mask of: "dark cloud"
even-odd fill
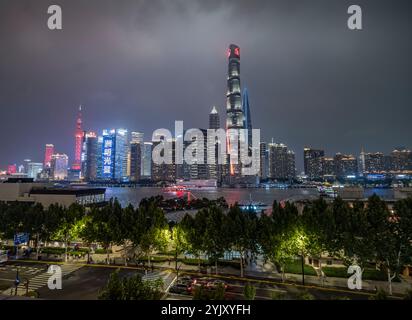
[[[42,161],[44,143],[54,143],[59,151],[73,155],[73,133],[77,106],[83,103],[85,128],[99,131],[104,128],[119,127],[144,131],[148,139],[154,129],[164,127],[172,129],[174,120],[185,120],[185,127],[206,127],[211,105],[217,105],[222,114],[225,109],[226,75],[226,48],[231,42],[241,46],[241,64],[242,86],[248,86],[254,126],[261,128],[263,137],[286,143],[296,152],[299,160],[304,145],[323,147],[331,154],[337,152],[358,153],[362,146],[371,151],[381,150],[386,152],[399,145],[411,146],[412,126],[410,126],[412,93],[411,69],[412,3],[408,1],[357,0],[364,12],[364,31],[349,31],[346,26],[347,8],[353,1],[317,1],[185,0],[120,0],[55,0],[63,9],[63,31],[49,31],[46,27],[48,0],[0,0],[0,107],[2,118],[0,129],[1,142],[0,167],[28,158]]]

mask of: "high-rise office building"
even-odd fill
[[[231,145],[230,140],[235,141],[238,139],[243,139],[240,134],[239,129],[244,129],[244,116],[242,104],[240,74],[240,48],[236,45],[231,44],[228,50],[228,59],[227,102],[226,111],[227,109],[226,127],[230,132],[227,143],[227,152],[230,154],[237,150],[238,164],[232,164],[232,162],[229,155],[228,160],[230,164],[230,176],[239,176],[241,172],[240,157],[240,147]]]
[[[36,180],[43,170],[43,165],[42,163],[38,163],[30,162],[28,165],[28,170],[27,174],[29,178],[34,178],[32,179]]]
[[[357,176],[358,168],[358,163],[356,158],[352,155],[346,155],[339,153],[337,153],[334,158],[335,170],[335,174],[337,178],[345,178],[355,176]]]
[[[142,150],[141,143],[134,141],[130,143],[130,181],[137,182],[140,180],[141,176],[142,154]]]
[[[315,178],[333,178],[333,180],[336,176],[336,166],[335,159],[331,157],[327,157],[325,156],[320,158],[314,158],[316,159],[312,160],[312,165],[313,163],[315,168],[321,167],[320,168],[320,173],[316,172]]]
[[[139,144],[141,149],[140,151],[140,155],[141,161],[143,161],[143,157],[144,149],[143,151],[144,145],[144,134],[143,132],[133,131],[132,133],[131,131],[130,144],[130,148],[128,158],[128,174],[130,177],[132,176],[131,171],[132,170],[131,165],[131,144],[136,143],[138,143]],[[139,174],[139,180],[142,175],[143,165],[143,163],[140,164],[140,168],[141,172]]]
[[[24,159],[23,164],[24,169],[23,172],[24,173],[28,174],[29,164],[30,163],[32,162],[31,159]]]
[[[259,175],[260,179],[266,179],[268,178],[269,164],[269,158],[267,146],[266,142],[261,142],[260,145],[260,173]]]
[[[46,144],[45,148],[45,152],[44,163],[43,163],[45,168],[50,168],[51,164],[52,155],[54,154],[54,145],[52,144]]]
[[[84,141],[85,135],[84,137],[84,132],[82,129],[82,108],[80,105],[78,116],[76,121],[75,142],[75,147],[74,160],[72,165],[72,169],[75,170],[81,170],[82,159],[81,158]]]
[[[162,143],[166,143],[170,145],[171,154],[164,154],[164,149],[162,154],[160,155],[164,157],[164,161],[161,163],[154,162],[152,157],[152,170],[151,174],[152,178],[152,181],[157,182],[176,182],[176,175],[177,171],[175,157],[176,155],[175,151],[176,143],[175,139],[167,140],[163,137],[159,137],[160,141],[153,141],[153,150]]]
[[[87,132],[85,135],[85,149],[84,166],[84,170],[83,174],[85,181],[96,181],[98,176],[98,159],[100,154],[98,147],[98,137],[96,132]]]
[[[135,132],[131,132],[131,136],[130,143],[138,143],[142,146],[144,142],[144,133],[140,132],[139,132],[133,131]]]
[[[68,156],[65,154],[58,154],[58,153],[52,155],[51,164],[51,168],[52,178],[55,180],[63,180],[67,179],[68,175]]]
[[[407,171],[411,171],[412,169],[412,152],[405,147],[398,147],[391,152],[389,156],[390,160],[390,171],[394,172],[395,173],[404,173]]]
[[[295,155],[293,151],[289,150],[286,145],[272,142],[268,144],[269,156],[269,177],[272,179],[278,179],[283,180],[292,179],[296,177]]]
[[[215,106],[214,105],[209,115],[209,129],[213,129],[216,130],[220,128],[220,117],[218,112]]]
[[[385,161],[386,163],[384,154],[380,152],[375,152],[377,153],[365,153],[363,154],[365,166],[364,171],[365,169],[364,174],[378,174],[385,173],[385,166],[386,168]]]
[[[221,141],[215,137],[211,135],[207,135],[207,161],[208,179],[215,179],[220,182],[221,180],[222,164],[219,164],[218,158],[219,156],[219,151],[221,143],[226,143],[226,141]],[[212,110],[209,115],[209,129],[217,130],[220,129],[220,117],[218,112],[215,106],[213,106]]]
[[[208,175],[207,154],[207,130],[203,129],[199,129],[202,133],[202,140],[198,140],[194,138],[192,141],[183,141],[184,147],[184,151],[189,145],[193,147],[193,151],[192,155],[197,160],[190,164],[184,161],[183,166],[183,178],[189,180],[197,180],[201,179],[204,180],[208,179]]]
[[[322,163],[321,158],[324,157],[324,150],[308,148],[304,148],[304,167],[305,175],[312,179],[320,178],[323,175],[322,170]]]
[[[102,156],[104,151],[103,150],[103,136],[98,136],[97,141],[97,153],[98,151],[97,160],[97,180],[102,180],[104,179],[103,174],[103,156]]]
[[[247,131],[247,135],[248,147],[250,150],[252,147],[252,125],[251,112],[250,108],[248,92],[247,88],[244,88],[242,98],[242,103],[244,115],[244,127]]]
[[[7,172],[8,175],[16,174],[17,172],[17,165],[15,164],[11,165],[8,165]]]
[[[150,142],[144,142],[143,146],[142,159],[142,165],[141,178],[144,179],[151,179],[152,163],[152,152],[153,144]]]
[[[102,179],[107,180],[124,181],[128,179],[127,173],[128,151],[129,153],[128,143],[127,130],[123,129],[113,129],[111,130],[103,130],[102,162]]]

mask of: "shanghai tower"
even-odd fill
[[[227,100],[227,117],[226,124],[227,130],[233,129],[238,130],[244,128],[244,117],[242,105],[241,87],[240,78],[240,49],[237,45],[231,44],[227,52],[228,60]],[[231,163],[230,166],[230,176],[236,176],[240,174],[240,165],[235,165]],[[231,146],[228,138],[228,143],[227,148],[229,155],[233,146]],[[238,155],[238,162],[240,158]],[[239,136],[239,131],[237,135]]]

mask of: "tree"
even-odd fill
[[[124,262],[125,266],[127,266],[128,256],[128,242],[130,238],[130,234],[131,230],[130,227],[133,223],[136,218],[136,212],[130,203],[126,208],[122,209],[119,202],[116,199],[112,208],[111,218],[109,221],[109,227],[111,228],[113,235],[113,241],[117,246],[122,246],[123,250]]]
[[[248,283],[247,283],[245,287],[244,288],[244,296],[246,300],[255,300],[256,292],[256,287]]]
[[[215,263],[215,271],[218,275],[218,262],[219,258],[223,257],[225,251],[228,247],[227,234],[227,219],[223,212],[221,208],[211,205],[208,209],[200,210],[196,216],[196,219],[198,219],[198,214],[200,219],[203,219],[203,216],[206,215],[205,219],[206,225],[205,231],[202,238],[204,250],[209,258],[209,260]]]
[[[160,279],[143,281],[140,274],[136,274],[133,276],[120,278],[119,273],[119,269],[111,274],[107,283],[102,289],[99,294],[99,299],[102,300],[160,300],[162,293],[163,281]]]
[[[65,260],[67,263],[68,253],[68,246],[70,241],[80,236],[83,225],[81,221],[85,214],[84,207],[78,204],[73,204],[66,208],[59,205],[54,205],[50,206],[49,210],[53,212],[56,216],[58,220],[58,228],[54,236],[55,239],[63,241],[65,245]]]
[[[292,262],[298,253],[299,249],[297,245],[297,236],[298,214],[296,207],[287,202],[286,204],[279,204],[274,200],[271,216],[261,215],[259,220],[258,237],[260,247],[264,256],[275,264],[282,275],[282,281],[284,280],[285,274],[285,267],[288,263]]]
[[[92,207],[92,208],[89,214],[90,218],[86,221],[85,226],[82,232],[81,237],[89,243],[96,242],[98,243],[106,250],[107,258],[106,264],[110,264],[110,248],[115,241],[118,240],[118,231],[117,226],[113,227],[117,220],[115,215],[119,210],[114,208],[118,206],[117,201],[110,200],[108,204],[102,208],[96,207]]]
[[[179,224],[171,226],[170,237],[170,246],[172,249],[174,253],[175,266],[175,270],[178,275],[178,256],[183,253],[186,252],[189,247],[189,246],[187,238],[187,233],[185,229],[182,225]]]
[[[373,198],[370,203],[374,204],[372,210],[381,210],[381,220],[382,226],[378,229],[380,229],[381,240],[376,239],[377,247],[377,257],[380,262],[382,267],[386,269],[389,288],[389,294],[392,295],[392,280],[402,272],[403,267],[412,261],[411,257],[412,255],[412,198],[400,200],[395,203],[393,214],[385,207]]]
[[[206,228],[206,218],[207,214],[203,214],[207,211],[201,210],[196,214],[195,218],[187,214],[186,214],[182,220],[179,224],[186,233],[187,241],[187,251],[195,256],[198,260],[198,266],[200,272],[200,258],[201,254],[204,250],[204,243],[203,241]]]
[[[152,200],[145,200],[141,202],[137,212],[136,219],[134,219],[131,236],[131,241],[135,249],[139,254],[144,253],[148,260],[149,268],[151,263],[151,256],[155,250],[163,250],[166,248],[168,241],[168,225],[163,210],[157,206],[156,202],[153,198]]]
[[[36,204],[27,211],[25,219],[25,223],[27,230],[32,238],[35,242],[36,252],[36,260],[39,256],[40,246],[40,241],[44,239],[48,240],[56,229],[56,222],[55,217],[52,213],[49,218],[48,212],[44,210],[43,206],[40,204]]]
[[[322,268],[321,257],[324,252],[329,249],[329,252],[337,250],[335,242],[336,238],[333,234],[334,221],[331,217],[330,211],[327,204],[324,199],[321,198],[314,201],[309,205],[304,208],[301,220],[302,229],[307,238],[306,246],[307,252],[310,256],[318,259],[320,272],[322,275]]]
[[[231,236],[228,240],[231,248],[239,253],[240,257],[240,276],[243,277],[244,275],[244,265],[245,257],[248,253],[252,256],[257,253],[257,223],[258,221],[256,215],[252,213],[241,211],[238,205],[236,205],[231,207],[228,213],[226,221],[227,231]]]

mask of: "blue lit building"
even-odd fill
[[[127,172],[128,156],[128,141],[127,130],[121,129],[114,129],[110,130],[103,130],[102,153],[102,179],[105,180],[124,181],[128,180]]]

